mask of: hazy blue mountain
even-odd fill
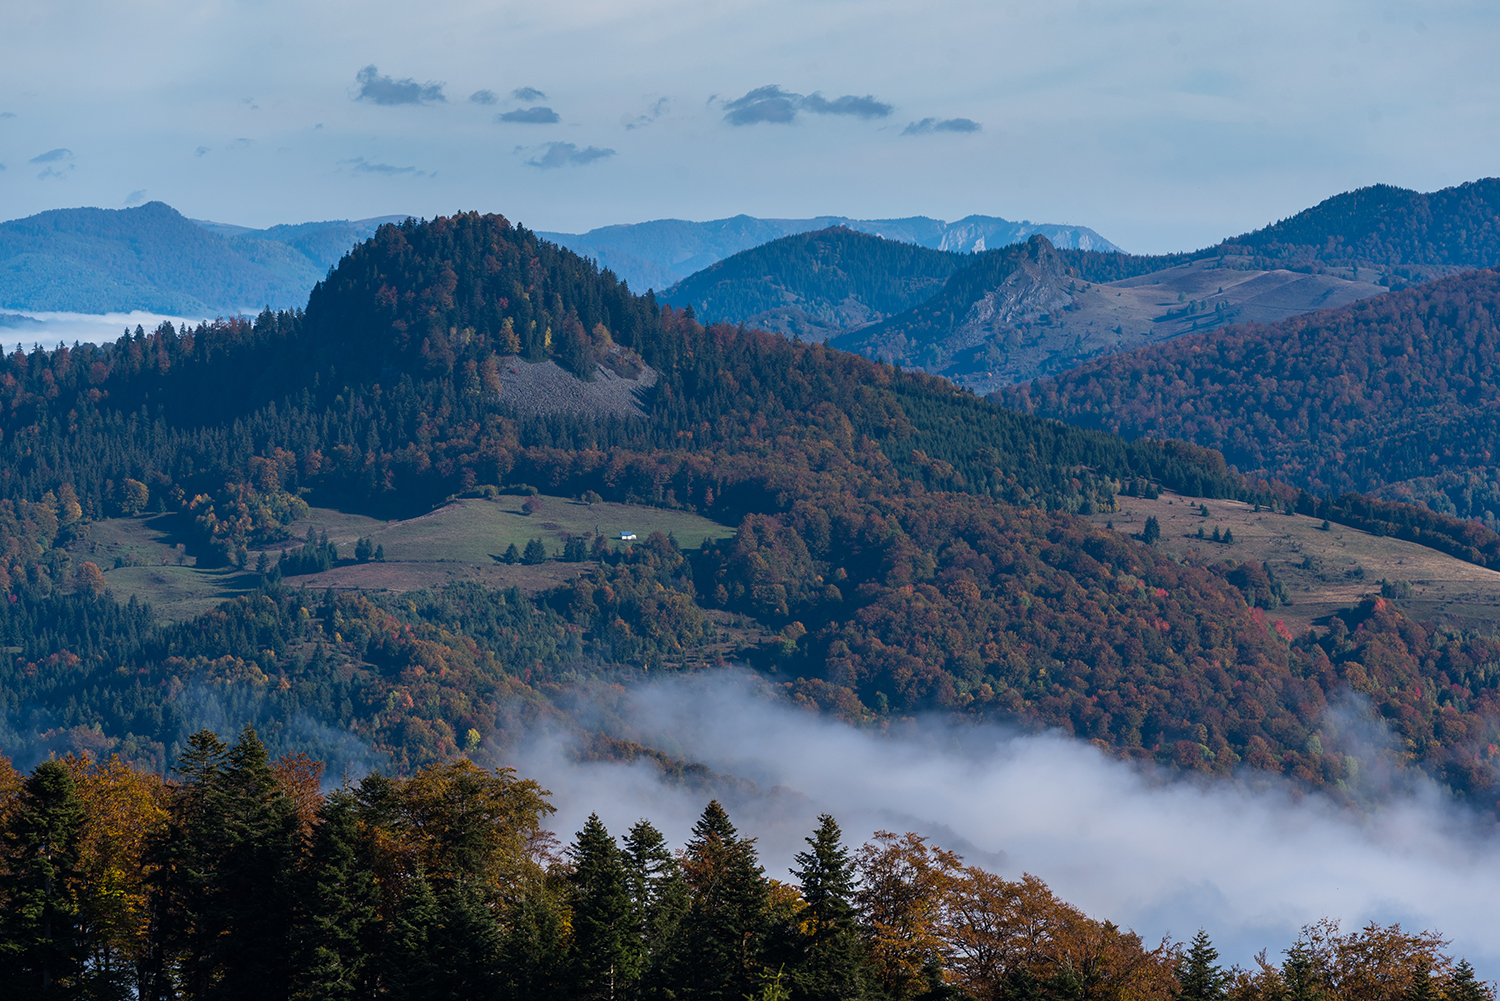
[[[679,307],[692,306],[700,321],[738,323],[808,340],[822,340],[875,323],[916,306],[941,292],[948,277],[973,261],[971,255],[928,248],[855,231],[845,226],[783,237],[740,252],[689,276],[658,295],[658,299]]]
[[[273,307],[302,307],[311,289],[354,244],[369,237],[384,219],[311,223],[275,227],[263,230],[190,220],[160,201],[120,210],[85,208],[54,210],[0,224],[0,308],[86,313],[124,312],[138,310],[177,315],[204,316]]]
[[[922,216],[897,219],[859,220],[837,215],[804,219],[762,219],[743,215],[700,223],[673,219],[602,227],[580,234],[541,232],[537,235],[597,260],[637,289],[665,289],[694,273],[734,254],[785,236],[843,226],[853,230],[937,250],[975,252],[1022,242],[1035,233],[1045,235],[1057,247],[1116,252],[1119,248],[1087,227],[1010,221],[996,217],[973,215],[951,223]]]

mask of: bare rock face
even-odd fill
[[[1073,305],[1075,295],[1066,287],[1070,282],[1066,269],[1048,239],[1035,235],[1029,240],[1019,266],[996,287],[988,291],[971,305],[951,335],[943,340],[944,353],[952,354],[964,349],[976,347],[998,335],[1002,337],[1015,327],[1039,322]]]

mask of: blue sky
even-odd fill
[[[891,3],[872,0],[563,3],[209,0],[102,3],[86,0],[8,0],[0,99],[0,218],[78,204],[118,207],[159,198],[191,216],[252,225],[409,212],[498,211],[537,229],[569,230],[662,217],[928,215],[951,219],[972,213],[1090,226],[1132,251],[1191,249],[1285,216],[1340,190],[1381,181],[1428,190],[1500,172],[1499,7],[1470,0],[1398,3],[1217,0]]]

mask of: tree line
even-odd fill
[[[717,799],[708,803],[682,848],[675,850],[647,819],[617,837],[593,814],[565,847],[546,828],[551,794],[509,769],[484,770],[461,758],[426,766],[405,779],[372,774],[324,792],[321,763],[299,754],[274,759],[248,727],[230,745],[208,730],[195,733],[171,778],[134,771],[117,760],[49,759],[23,777],[0,758],[0,987],[13,998],[354,999],[835,999],[1021,1001],[1255,1001],[1287,997],[1358,1001],[1493,1001],[1493,989],[1447,952],[1439,934],[1374,925],[1346,934],[1329,920],[1307,927],[1278,965],[1261,956],[1255,969],[1222,968],[1204,931],[1188,945],[1164,940],[1154,946],[1061,900],[1035,875],[1007,881],[916,835],[881,831],[852,849],[834,817],[823,814],[783,880],[766,874],[755,839],[740,832]]]

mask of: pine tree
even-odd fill
[[[797,854],[791,874],[799,881],[806,906],[797,938],[791,975],[798,997],[831,1001],[861,997],[864,990],[862,974],[864,952],[858,932],[853,901],[857,873],[852,857],[842,842],[840,829],[833,816],[822,814],[815,834],[805,839],[810,849]]]
[[[569,958],[570,997],[581,999],[612,999],[624,993],[640,974],[643,943],[634,919],[628,876],[616,843],[596,815],[591,815],[570,851],[574,869],[570,875],[573,937]]]
[[[699,1001],[740,998],[756,989],[756,973],[767,928],[767,885],[756,855],[754,839],[741,838],[716,799],[706,806],[687,847],[683,866],[692,899],[677,950],[674,978],[681,996]]]
[[[1149,545],[1154,545],[1160,538],[1160,528],[1159,523],[1155,516],[1148,516],[1145,523],[1141,537],[1143,542]]]
[[[72,775],[65,763],[54,760],[41,763],[23,783],[17,806],[0,839],[0,898],[5,901],[0,913],[0,986],[7,997],[62,997],[72,993],[82,972],[86,948],[70,886],[76,865],[83,810]]]
[[[1192,941],[1187,954],[1179,964],[1176,973],[1179,985],[1178,998],[1182,1001],[1221,1001],[1225,996],[1226,977],[1217,964],[1218,954],[1205,930],[1200,929]]]
[[[545,545],[540,538],[532,538],[526,545],[522,558],[522,562],[527,565],[536,565],[547,561],[547,553]]]

